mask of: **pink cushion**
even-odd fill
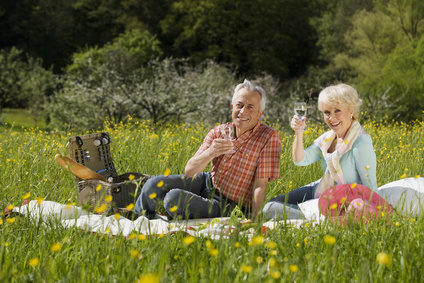
[[[319,199],[319,207],[321,214],[338,219],[331,219],[341,223],[346,223],[347,219],[346,214],[353,216],[353,220],[367,222],[373,218],[386,217],[392,214],[393,210],[389,203],[388,203],[381,197],[366,186],[359,184],[342,184],[330,188],[321,195]]]

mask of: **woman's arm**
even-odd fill
[[[360,135],[355,142],[352,149],[355,161],[356,169],[361,179],[361,183],[373,190],[376,190],[378,186],[376,176],[376,165],[377,167],[376,156],[372,143],[372,138],[368,135]]]

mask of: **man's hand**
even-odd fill
[[[214,139],[211,144],[209,148],[202,152],[200,155],[192,157],[187,163],[185,169],[185,176],[192,178],[197,174],[203,171],[211,160],[216,157],[225,154],[230,153],[233,148],[233,144],[230,140],[220,139]]]
[[[214,158],[223,154],[224,154],[231,153],[229,152],[233,149],[233,145],[232,141],[225,139],[214,139],[209,149],[210,150],[212,155]]]

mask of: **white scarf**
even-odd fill
[[[315,193],[315,198],[317,198],[326,190],[331,187],[335,185],[335,183],[340,184],[344,184],[346,183],[342,169],[340,165],[340,159],[346,152],[350,151],[354,143],[359,135],[366,133],[358,121],[355,120],[347,132],[344,139],[339,139],[341,144],[337,147],[333,153],[328,153],[328,150],[331,145],[336,137],[336,133],[332,130],[325,133],[317,140],[317,142],[322,152],[324,158],[327,164],[326,170],[319,184]]]

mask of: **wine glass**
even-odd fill
[[[225,140],[234,141],[234,137],[233,126],[230,124],[226,125],[223,125],[225,126],[221,128],[221,133],[223,137]],[[230,152],[230,153],[234,153],[235,151],[233,148]]]
[[[302,117],[306,117],[307,110],[307,106],[305,102],[296,102],[294,105],[294,109],[295,113],[301,121],[304,118]]]

